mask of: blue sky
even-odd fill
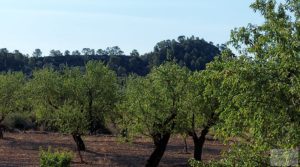
[[[68,50],[80,50],[85,47],[97,49],[117,45],[128,54],[131,50],[136,49],[141,53],[150,52],[156,43],[162,40],[176,38],[181,35],[189,36],[194,35],[217,44],[225,43],[229,38],[231,29],[252,23],[261,23],[263,19],[257,14],[253,13],[249,6],[253,0],[144,0],[0,0],[0,18],[1,22],[0,31],[0,48],[7,48],[11,51],[17,49],[24,53],[31,54],[35,48],[40,48],[46,56],[51,49]]]

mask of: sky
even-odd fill
[[[262,20],[259,14],[255,14],[249,6],[253,0],[0,0],[0,48],[6,48],[10,51],[17,50],[31,55],[34,49],[39,48],[43,51],[43,55],[48,55],[51,49],[57,49],[63,51],[67,49],[71,51],[85,48],[102,49],[113,46],[118,46],[128,55],[133,49],[137,49],[141,54],[152,51],[157,42],[168,39],[177,39],[177,37],[182,35],[189,36],[193,35],[202,38],[215,44],[222,44],[229,40],[231,30],[235,27],[245,26],[249,23],[253,23],[260,24]]]

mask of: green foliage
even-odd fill
[[[41,122],[47,127],[53,126],[55,122],[55,118],[53,113],[61,106],[64,104],[64,90],[62,86],[63,85],[62,78],[59,73],[53,70],[54,69],[46,68],[48,69],[39,70],[34,72],[33,77],[34,77],[29,83],[27,88],[31,90],[31,94],[33,101],[33,110],[35,111],[36,115],[37,121],[41,123]]]
[[[247,143],[241,142],[229,146],[231,147],[228,151],[224,152],[224,158],[219,162],[227,166],[234,164],[234,166],[242,167],[245,166],[271,166],[270,163],[270,158],[267,151],[263,149],[259,149],[255,146]]]
[[[62,151],[57,151],[59,150],[53,151],[50,146],[48,149],[49,150],[44,150],[40,149],[40,167],[69,167],[71,166],[71,162],[73,157],[74,156],[72,152]]]
[[[0,74],[0,124],[9,113],[16,112],[21,112],[27,109],[25,104],[24,104],[22,100],[26,101],[25,100],[25,97],[23,100],[24,95],[22,91],[23,87],[25,83],[25,78],[23,74],[21,73],[7,73],[5,74]]]
[[[206,42],[205,40],[194,37],[187,38],[181,35],[177,40],[167,40],[157,43],[153,52],[152,52],[139,56],[139,53],[135,50],[128,56],[124,55],[124,52],[117,46],[109,47],[104,50],[99,48],[96,53],[94,49],[86,48],[82,48],[82,55],[79,50],[74,50],[70,55],[70,51],[63,52],[58,50],[51,50],[47,57],[44,53],[42,58],[42,51],[36,48],[31,57],[28,55],[23,54],[18,51],[11,53],[6,49],[4,48],[0,50],[0,72],[15,71],[22,71],[30,76],[35,69],[42,69],[46,67],[51,67],[60,71],[62,66],[77,67],[84,67],[87,61],[102,61],[106,64],[120,76],[126,76],[132,73],[143,76],[149,73],[149,72],[153,66],[158,66],[167,61],[174,60],[182,66],[185,66],[192,70],[205,69],[205,64],[213,60],[213,57],[220,53],[218,48],[211,43]]]
[[[206,162],[198,161],[192,158],[193,159],[189,159],[188,162],[188,166],[193,167],[223,167],[228,166],[230,165],[226,165],[221,162],[216,161],[212,161]]]
[[[299,80],[299,74],[292,77],[281,76],[282,69],[277,67],[281,62],[265,61],[263,62],[242,56],[237,58],[230,58],[224,55],[208,65],[207,70],[203,72],[208,74],[205,80],[211,83],[205,87],[204,96],[209,95],[216,98],[220,104],[216,111],[219,113],[219,123],[215,126],[217,137],[229,140],[233,138],[237,139],[236,144],[232,145],[229,152],[225,156],[224,162],[228,164],[234,164],[238,166],[258,166],[267,164],[269,156],[267,152],[271,149],[282,148],[294,148],[299,145],[299,107],[298,103],[299,95],[291,90],[298,89],[299,83],[293,80]]]
[[[182,130],[187,132],[191,132],[206,127],[210,128],[216,124],[219,120],[218,116],[220,111],[218,111],[219,103],[218,98],[218,94],[213,87],[218,85],[220,81],[215,77],[216,73],[206,71],[197,71],[192,74],[189,78],[189,89],[187,90],[187,94],[186,98],[184,102],[185,120],[182,126]]]
[[[165,40],[157,43],[155,47],[153,52],[148,53],[143,56],[147,58],[150,69],[151,68],[163,64],[167,61],[174,61],[181,66],[185,66],[191,70],[201,70],[205,69],[205,64],[213,60],[215,56],[219,55],[220,53],[219,49],[211,43],[206,42],[204,39],[199,39],[198,37],[190,36],[192,37],[179,36],[177,40]]]
[[[295,9],[299,5],[299,1],[286,1],[286,3],[276,5],[275,1],[269,0],[257,0],[251,7],[262,14],[265,19],[265,23],[259,26],[251,25],[233,30],[230,43],[243,54],[240,57],[232,58],[226,53],[208,65],[207,72],[217,81],[211,90],[216,93],[219,102],[220,120],[221,123],[216,127],[217,136],[227,139],[235,138],[237,140],[232,148],[228,153],[225,158],[229,164],[234,164],[238,166],[263,166],[267,165],[268,153],[269,149],[287,149],[299,147],[300,135],[300,96],[299,91],[300,68],[299,17],[298,13]]]
[[[80,111],[80,110],[81,109],[76,106],[78,105],[66,104],[62,106],[61,105],[61,109],[54,113],[54,118],[56,118],[54,125],[58,128],[60,132],[70,134],[74,133],[79,134],[85,134],[88,130],[88,124],[89,120],[86,118],[85,113]]]
[[[115,109],[116,102],[119,100],[117,79],[116,73],[112,71],[106,66],[102,63],[96,62],[89,62],[86,66],[86,72],[82,79],[84,80],[83,87],[85,96],[84,101],[85,109],[87,110],[90,123],[92,126],[97,127],[97,122],[105,123],[106,122],[105,118],[109,117]]]
[[[131,134],[143,134],[151,137],[153,134],[171,132],[182,123],[183,109],[184,97],[186,94],[188,87],[187,83],[190,72],[186,68],[182,68],[172,63],[167,63],[152,70],[152,72],[144,78],[138,77],[132,77],[128,80],[123,101],[119,106],[122,119],[121,125]]]
[[[72,134],[83,134],[92,129],[93,128],[97,128],[96,122],[104,126],[105,120],[105,116],[114,110],[116,100],[117,100],[117,82],[115,73],[108,69],[103,63],[97,62],[88,62],[84,72],[78,68],[66,68],[61,72],[54,71],[53,69],[46,69],[37,71],[33,74],[33,78],[30,82],[30,86],[32,91],[35,103],[34,106],[37,116],[38,121],[42,122],[47,126],[55,126],[62,132]]]

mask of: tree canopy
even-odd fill
[[[85,150],[85,146],[80,136],[89,133],[87,132],[93,133],[97,130],[101,130],[105,129],[105,116],[112,114],[117,98],[117,79],[115,73],[110,70],[102,62],[88,62],[83,72],[80,68],[67,68],[60,72],[55,71],[50,68],[48,68],[34,72],[33,77],[29,84],[31,88],[34,99],[34,111],[36,111],[37,119],[47,127],[54,128],[63,133],[71,134],[76,142],[79,154],[81,150]]]
[[[24,75],[21,73],[8,73],[4,74],[0,74],[0,138],[3,138],[3,127],[2,123],[4,119],[5,119],[7,115],[13,112],[21,112],[30,111],[30,108],[27,106],[26,101],[27,100],[26,93],[23,91],[25,82],[26,82]]]
[[[271,0],[257,0],[250,6],[256,11],[260,12],[266,21],[261,25],[254,25],[250,24],[246,27],[238,28],[232,31],[230,44],[238,50],[241,55],[234,58],[224,54],[213,62],[208,64],[207,71],[221,80],[220,84],[212,87],[218,94],[220,117],[221,123],[215,128],[218,136],[227,140],[234,138],[239,139],[232,147],[227,157],[226,162],[230,164],[235,164],[239,166],[252,166],[269,165],[269,155],[266,153],[272,149],[294,149],[299,146],[300,114],[299,78],[300,78],[299,22],[299,1],[287,1],[283,3],[276,4],[276,2]]]

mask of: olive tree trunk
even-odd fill
[[[80,134],[72,134],[72,136],[76,144],[79,157],[80,157],[81,163],[82,163],[84,162],[81,154],[81,151],[85,151],[86,149],[85,145],[82,139]]]
[[[165,134],[155,134],[157,135],[153,136],[153,139],[155,147],[155,148],[150,157],[147,161],[146,166],[147,167],[156,167],[158,166],[161,159],[162,158],[167,146],[168,142],[170,138],[171,133],[167,133]]]
[[[5,126],[1,124],[3,123],[1,122],[5,119],[4,118],[3,116],[0,120],[0,139],[3,139],[4,137],[3,133],[4,133]]]
[[[209,131],[209,127],[205,127],[201,132],[200,136],[198,137],[195,131],[194,133],[193,131],[192,136],[194,144],[194,159],[198,161],[202,161],[202,156],[203,148],[205,141],[206,135],[207,135]]]

